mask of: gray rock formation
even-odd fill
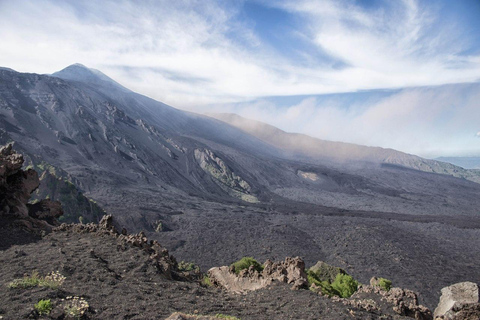
[[[237,275],[232,268],[225,266],[211,268],[208,272],[211,282],[215,285],[223,288],[230,292],[239,293],[244,293],[267,287],[275,281],[278,281],[283,283],[292,284],[292,289],[294,290],[306,287],[308,283],[303,260],[298,257],[288,257],[282,262],[272,262],[270,259],[265,262],[263,271],[259,272],[251,266],[249,269],[244,269]]]
[[[438,305],[434,312],[435,319],[480,319],[479,287],[476,283],[470,282],[460,282],[444,288],[441,291],[442,294]]]
[[[344,304],[362,309],[369,312],[378,311],[386,314],[392,311],[397,315],[410,317],[419,320],[429,320],[433,319],[431,311],[424,306],[419,304],[417,294],[410,290],[396,287],[392,288],[388,291],[386,291],[379,287],[369,285],[367,286],[363,286],[348,299],[339,299],[344,302]]]

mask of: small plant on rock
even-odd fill
[[[37,311],[39,315],[46,315],[50,313],[53,308],[52,304],[50,299],[46,300],[43,300],[43,299],[34,305],[35,310]]]
[[[235,262],[231,265],[234,269],[236,274],[239,274],[241,270],[247,269],[251,266],[253,266],[256,271],[260,272],[263,270],[263,266],[259,263],[252,257],[243,257],[243,258],[236,262]]]
[[[379,277],[378,282],[379,287],[380,287],[386,291],[389,291],[391,289],[392,285],[392,281],[389,280],[384,278],[380,278]]]

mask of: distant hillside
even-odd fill
[[[436,160],[444,162],[447,162],[465,169],[480,169],[480,157],[440,157],[435,159]]]
[[[480,174],[474,171],[470,171],[456,165],[433,160],[426,159],[413,155],[401,152],[396,150],[377,147],[370,147],[347,143],[323,140],[311,137],[303,134],[293,133],[289,133],[262,122],[244,118],[236,114],[220,113],[208,114],[208,115],[243,130],[268,143],[287,152],[313,160],[326,160],[337,163],[342,163],[356,161],[364,161],[391,164],[402,166],[422,171],[435,173],[446,174],[480,183]]]

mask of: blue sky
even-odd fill
[[[397,114],[408,88],[479,82],[480,75],[480,0],[441,1],[399,0],[276,0],[217,1],[211,0],[108,1],[0,0],[0,65],[26,72],[50,73],[77,62],[102,71],[127,87],[179,108],[198,112],[219,111],[232,111],[294,131],[307,133],[322,138],[395,148],[427,156],[443,155],[480,154],[480,138],[475,138],[480,129],[471,119],[458,120],[458,134],[450,135],[447,145],[431,138],[441,136],[443,120],[431,120],[428,133],[422,132],[421,145],[413,147],[409,140],[420,136],[414,127],[395,133],[396,141],[374,138],[394,135],[384,133],[390,126],[364,116],[384,101],[390,101],[390,114]],[[330,116],[344,117],[330,120],[345,127],[355,127],[353,122],[368,118],[373,122],[364,124],[372,132],[362,138],[348,130],[329,129],[323,122],[299,116],[295,118],[290,114],[300,106],[308,105],[319,114],[332,109]],[[413,90],[418,97],[410,99],[415,108],[408,108],[411,123],[418,123],[418,115],[423,114],[416,102],[433,103],[432,90]],[[442,114],[464,115],[463,97],[452,94],[462,91],[448,86],[443,90],[452,90],[450,105],[456,106],[454,111],[436,110]],[[476,91],[470,88],[468,94],[474,95]]]

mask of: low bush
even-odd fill
[[[386,291],[389,291],[391,289],[392,285],[392,281],[389,280],[384,278],[380,278],[379,277],[378,282],[379,287],[380,287]]]
[[[238,261],[233,263],[231,266],[233,266],[236,274],[239,274],[241,270],[247,269],[251,266],[253,266],[256,271],[260,272],[263,270],[263,266],[259,263],[252,257],[244,257]]]
[[[307,273],[307,279],[310,285],[314,284],[321,289],[322,294],[326,295],[330,297],[335,296],[340,296],[339,292],[334,289],[331,284],[327,281],[320,281],[316,275],[315,272],[309,270]],[[315,291],[317,290],[313,290],[311,291]]]
[[[345,274],[338,274],[335,279],[335,281],[333,281],[331,285],[333,289],[337,291],[340,297],[345,298],[346,298],[350,297],[353,293],[357,291],[358,287],[358,283],[352,276]]]
[[[50,313],[53,308],[52,304],[50,299],[46,300],[43,300],[43,299],[34,305],[35,310],[41,315],[46,315]]]

